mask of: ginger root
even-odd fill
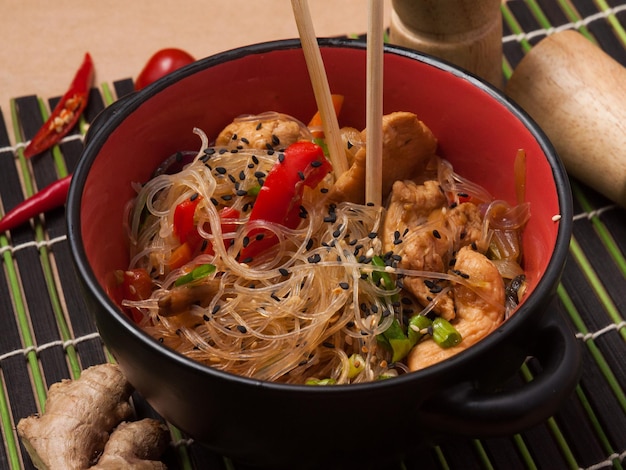
[[[112,470],[123,469],[150,470],[166,470],[165,464],[158,460],[166,448],[169,442],[169,432],[166,426],[156,420],[147,418],[139,421],[120,423],[111,435],[97,464],[93,466],[90,470]]]
[[[85,470],[96,462],[105,449],[112,430],[121,422],[129,419],[133,412],[129,399],[133,388],[127,381],[119,367],[113,364],[102,364],[85,369],[78,380],[66,380],[53,384],[49,389],[45,412],[40,415],[32,415],[19,421],[17,431],[36,468],[40,470]],[[161,453],[164,449],[161,440],[169,438],[166,428],[144,423],[131,426],[131,431],[125,430],[129,425],[119,427],[120,436],[107,446],[111,448],[106,454],[111,454],[123,450],[122,456],[138,462],[144,455],[151,459],[157,455],[146,449],[138,449],[140,445],[155,445],[155,452]],[[137,432],[136,425],[150,431],[134,442],[120,443],[131,436],[134,440]],[[134,452],[128,451],[125,447],[138,447]],[[159,432],[159,438],[154,437],[157,428]],[[152,466],[142,468],[165,468]],[[130,468],[126,465],[120,468]]]

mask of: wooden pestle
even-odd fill
[[[502,19],[500,11],[501,0],[393,0],[390,16],[390,28],[389,39],[391,43],[420,51],[445,60],[466,70],[484,79],[500,89],[503,83],[502,62]]]
[[[547,135],[564,163],[568,173],[620,205],[626,206],[626,69],[580,33],[572,29],[552,34],[539,42],[522,60],[516,68],[505,88],[505,92],[533,118]]]

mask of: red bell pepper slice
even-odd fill
[[[291,145],[284,151],[284,158],[279,158],[268,174],[254,204],[249,220],[262,220],[279,224],[294,229],[301,223],[300,210],[305,185],[314,189],[332,169],[331,163],[327,160],[321,147],[313,142],[303,141]],[[254,256],[276,244],[278,239],[270,232],[260,229],[249,231],[248,236],[250,240],[247,246],[242,249],[240,256],[241,262],[249,262]]]
[[[153,285],[152,280],[149,274],[145,269],[137,268],[138,269],[120,270],[116,270],[111,278],[109,282],[109,293],[116,304],[121,307],[135,323],[139,323],[143,319],[143,315],[137,308],[127,308],[122,305],[123,300],[143,300],[148,298],[152,295]]]
[[[169,264],[172,269],[178,268],[192,260],[204,240],[198,231],[195,216],[195,212],[199,203],[203,198],[200,196],[193,196],[177,205],[174,212],[173,229],[174,233],[179,239],[181,246],[176,251],[176,256],[171,260]],[[219,212],[220,218],[224,220],[233,219],[237,219],[241,216],[239,211],[230,207],[224,207]],[[233,222],[229,223],[223,222],[221,225],[222,234],[236,232],[238,224]],[[202,251],[205,254],[214,254],[214,250],[213,245],[209,243]],[[232,242],[232,239],[226,246],[228,247]]]
[[[63,96],[46,121],[26,147],[24,151],[25,158],[29,158],[48,149],[57,143],[74,127],[87,104],[89,95],[89,90],[92,84],[94,76],[94,67],[90,54],[86,53],[82,65],[78,70],[68,90]]]
[[[174,233],[178,238],[181,244],[186,242],[190,237],[194,237],[194,232],[199,235],[196,228],[196,224],[194,219],[195,215],[195,211],[202,197],[196,194],[177,205],[175,209],[173,221],[173,227]]]

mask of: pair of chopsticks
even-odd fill
[[[382,151],[383,75],[383,0],[368,0],[368,5],[366,99],[366,126],[367,130],[366,151],[366,180],[365,201],[377,205],[382,205]],[[293,10],[313,90],[322,121],[330,158],[337,178],[348,170],[337,118],[333,107],[330,89],[308,6],[308,0],[291,0]]]

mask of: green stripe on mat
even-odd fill
[[[594,342],[593,338],[590,338],[585,341],[586,346],[605,378],[609,386],[618,400],[623,411],[626,413],[626,395],[620,385],[618,380],[602,353]],[[581,334],[586,335],[590,333],[571,298],[563,286],[559,285],[557,292],[560,299],[574,324],[576,328]]]
[[[27,311],[21,289],[18,275],[12,257],[9,255],[8,259],[5,258],[5,265],[10,282],[10,286],[13,293],[18,323],[24,348],[30,348],[26,354],[27,361],[30,367],[39,406],[42,410],[45,405],[46,389],[41,369],[38,360],[32,333],[29,323]],[[24,158],[22,148],[18,152],[20,157],[24,183],[26,188],[26,196],[33,195],[33,190],[32,181]],[[15,107],[15,101],[11,100],[11,107],[13,123],[17,123],[17,111]],[[23,141],[19,139],[19,132],[16,126],[16,141]]]
[[[50,260],[50,253],[45,243],[41,243],[39,249],[39,255],[42,268],[56,322],[63,342],[68,343],[72,338],[62,307]],[[81,372],[80,364],[74,346],[69,343],[64,349],[67,356],[73,378],[79,377]],[[68,175],[66,166],[58,146],[53,147],[53,156],[57,173],[62,177]],[[12,116],[16,142],[25,142],[20,126],[14,101],[12,101]],[[33,188],[33,177],[30,171],[23,171],[23,178],[28,188],[27,196],[32,196],[35,192]],[[42,242],[46,239],[43,227],[37,219],[35,225],[35,238],[37,242]],[[40,98],[39,102],[41,115],[44,121],[48,118],[48,111]],[[19,151],[19,160],[23,170],[28,170],[28,165],[22,151]],[[38,388],[43,388],[45,394],[46,387],[41,376],[36,383]],[[45,405],[45,401],[40,404],[43,412]],[[27,346],[34,346],[33,343]]]
[[[624,276],[626,278],[626,258],[616,243],[610,232],[598,215],[595,209],[588,200],[579,184],[577,182],[573,181],[571,186],[573,194],[583,210],[587,213],[597,233],[607,250],[611,255],[613,259]]]
[[[583,272],[589,283],[592,287],[601,303],[609,316],[614,323],[618,324],[624,320],[619,310],[611,298],[605,287],[590,263],[584,252],[574,236],[570,243],[570,251]],[[621,336],[626,340],[626,326],[618,329]]]
[[[20,453],[18,449],[18,445],[15,434],[11,431],[15,428],[12,418],[12,414],[8,402],[9,402],[4,385],[0,388],[0,419],[1,419],[4,438],[6,442],[10,467],[12,469],[20,469]],[[16,275],[10,250],[6,250],[3,254],[3,260],[7,271],[8,277],[12,291],[19,290],[19,283]],[[9,246],[8,240],[5,235],[0,235],[0,247],[4,247]],[[18,303],[21,299],[21,296],[15,299],[16,308],[21,308],[23,309],[23,303],[18,307]],[[4,378],[2,378],[3,384],[4,384]]]

